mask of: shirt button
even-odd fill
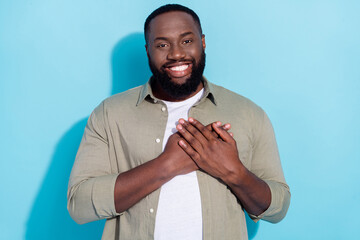
[[[157,142],[155,143],[160,143],[160,139],[158,138],[157,137],[155,141]]]
[[[150,213],[153,213],[154,211],[153,207],[152,209],[151,207],[149,210]]]
[[[161,109],[162,112],[165,112],[166,111],[166,107],[163,106]]]

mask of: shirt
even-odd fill
[[[118,174],[124,172],[155,158],[162,153],[162,141],[167,119],[166,105],[160,100],[153,96],[150,81],[144,85],[113,96],[104,100],[90,115],[71,173],[68,189],[68,209],[72,218],[80,224],[100,219],[107,218],[102,239],[153,239],[155,220],[160,189],[156,190],[122,213],[116,213],[114,199],[114,186]],[[231,124],[240,159],[245,167],[268,184],[271,192],[271,204],[265,212],[258,216],[249,215],[255,221],[262,219],[272,222],[278,222],[285,216],[290,202],[290,192],[284,178],[274,133],[272,126],[265,112],[250,100],[231,91],[211,83],[204,79],[204,96],[189,110],[189,116],[195,118],[205,125],[217,121]],[[242,205],[226,185],[202,171],[197,171],[201,200],[203,220],[203,240],[230,239],[248,239],[245,216]]]

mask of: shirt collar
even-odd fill
[[[139,96],[136,106],[137,106],[145,100],[149,100],[151,102],[155,103],[158,101],[160,101],[160,99],[158,99],[153,95],[150,82],[151,82],[151,77],[148,82],[142,86]],[[216,95],[215,90],[213,84],[208,81],[205,77],[203,77],[204,91],[204,93],[202,99],[204,98],[208,98],[215,106],[216,104]]]

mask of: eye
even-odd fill
[[[155,46],[158,48],[164,48],[168,46],[168,44],[162,43],[158,44]]]
[[[191,39],[187,39],[183,41],[183,44],[186,44],[184,45],[192,43],[194,41]]]

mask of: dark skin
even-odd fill
[[[177,175],[183,175],[199,169],[195,162],[190,157],[178,144],[181,139],[180,134],[176,133],[169,137],[168,141],[162,154],[161,154],[156,158],[126,172],[119,174],[115,184],[115,208],[117,212],[123,212],[157,189]],[[215,123],[216,124],[226,131],[230,129],[230,125],[226,124],[222,126],[220,122]],[[211,124],[206,127],[211,131],[212,126]],[[213,131],[214,137],[218,136]]]
[[[196,65],[200,60],[202,51],[205,47],[205,39],[199,32],[191,16],[187,14],[175,14],[179,12],[172,12],[159,15],[152,20],[150,24],[150,31],[146,48],[147,53],[149,58],[159,71],[167,72],[170,79],[178,84],[184,84],[191,74],[193,59]],[[180,135],[177,133],[170,136],[163,152],[156,158],[126,172],[119,174],[116,181],[114,194],[115,206],[117,212],[123,212],[157,189],[177,175],[186,174],[199,169],[195,162],[189,156],[179,145]],[[202,82],[195,91],[182,99],[178,99],[174,98],[165,92],[156,81],[152,88],[154,96],[160,99],[171,101],[180,101],[189,98],[199,92],[203,87]],[[183,71],[171,71],[172,67],[184,66],[185,64],[187,69]],[[230,129],[230,124],[226,124],[222,126],[220,122],[215,123],[226,131]],[[217,137],[217,135],[212,129],[211,124],[206,127]]]
[[[192,60],[194,60],[197,65],[200,60],[202,52],[205,48],[205,36],[200,33],[197,25],[194,21],[191,15],[183,12],[168,12],[155,17],[150,23],[150,30],[148,36],[148,42],[146,46],[147,55],[157,69],[162,72],[166,72],[173,82],[177,84],[184,84],[190,75],[193,67]],[[153,89],[153,93],[157,98],[169,101],[182,101],[193,96],[203,88],[203,84],[201,83],[196,90],[196,91],[181,99],[174,98],[165,92],[160,85],[155,82]],[[171,67],[187,66],[186,70],[181,71],[172,71]]]
[[[211,131],[194,118],[189,118],[189,122],[180,118],[177,129],[184,139],[179,139],[179,144],[183,149],[196,163],[198,167],[210,175],[223,181],[226,185],[230,187],[232,191],[240,201],[248,213],[259,215],[265,211],[269,206],[271,201],[271,193],[267,184],[248,170],[241,162],[239,158],[236,143],[232,135],[215,124],[212,124],[212,129],[217,133],[218,137],[214,137]]]
[[[179,132],[170,136],[162,154],[146,163],[119,175],[115,185],[115,207],[117,212],[123,212],[157,189],[177,175],[186,174],[201,169],[213,177],[221,179],[233,192],[248,212],[255,215],[259,215],[269,207],[271,200],[270,190],[266,183],[258,178],[244,167],[238,156],[235,140],[232,138],[232,134],[228,132],[231,124],[226,124],[222,126],[220,122],[213,123],[205,127],[200,122],[190,118],[188,122],[182,119],[177,127]],[[167,73],[171,80],[178,84],[183,84],[190,77],[193,61],[197,64],[200,60],[201,54],[205,46],[205,36],[201,34],[191,15],[177,11],[160,14],[150,22],[150,28],[146,50],[149,58],[158,70]],[[202,89],[203,85],[199,85],[196,91],[181,99],[175,99],[164,91],[156,81],[153,87],[153,93],[157,98],[169,101],[180,101],[191,97]]]

